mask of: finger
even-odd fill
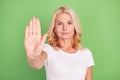
[[[39,47],[40,51],[42,50],[45,42],[48,35],[46,33],[42,38],[40,42]],[[41,52],[37,53],[37,55],[38,55],[42,54],[40,53]]]
[[[29,34],[31,37],[32,33],[32,20],[31,18],[29,25]]]
[[[39,19],[37,19],[37,34],[40,38],[41,36],[41,25]]]
[[[45,42],[48,35],[49,34],[45,34],[41,39],[41,40],[40,44],[43,45],[44,45]]]
[[[25,33],[25,37],[26,39],[29,35],[29,28],[28,30],[29,26],[27,26],[26,29]]]
[[[35,17],[33,17],[32,21],[32,25],[33,35],[36,35],[37,31],[36,33],[37,21]]]

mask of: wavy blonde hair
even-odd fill
[[[60,47],[60,45],[58,41],[59,41],[58,38],[59,37],[55,34],[54,30],[55,26],[55,19],[57,15],[57,14],[62,13],[66,13],[70,15],[73,21],[73,23],[75,30],[73,37],[72,43],[72,47],[75,49],[79,49],[80,48],[80,44],[79,44],[81,41],[81,35],[82,33],[81,28],[80,21],[78,17],[75,13],[72,8],[68,7],[61,7],[59,8],[55,11],[55,12],[53,16],[52,21],[49,28],[48,33],[48,44],[50,44],[54,49],[58,49],[56,48]]]

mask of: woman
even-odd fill
[[[93,58],[90,50],[79,45],[79,44],[81,41],[81,29],[80,22],[77,16],[73,10],[71,8],[67,7],[61,7],[57,9],[54,14],[53,17],[48,33],[43,36],[41,36],[41,27],[39,21],[40,20],[35,17],[33,17],[30,21],[29,25],[26,27],[25,38],[25,46],[27,57],[28,62],[30,66],[36,69],[41,69],[44,64],[46,70],[47,80],[92,80],[92,67],[94,64]],[[48,35],[48,43],[45,44],[45,42]]]

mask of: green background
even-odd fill
[[[120,35],[120,5],[120,0],[0,0],[0,80],[45,80],[45,69],[39,70],[32,69],[28,64],[26,59],[26,55],[24,47],[24,38],[25,28],[31,18],[34,16],[38,17],[41,21],[42,29],[42,34],[44,34],[47,30],[51,20],[54,10],[61,6],[68,6],[72,7],[79,17],[81,21],[82,25],[83,32],[82,39],[82,45],[88,47],[93,53],[94,59],[96,64],[93,69],[93,80],[120,80],[120,50]]]

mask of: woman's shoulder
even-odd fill
[[[79,50],[84,50],[86,48],[84,46],[80,45],[79,48]]]
[[[54,48],[50,45],[51,44],[45,43],[43,49],[44,52],[47,53],[48,56],[53,55],[54,51],[55,52]]]
[[[45,48],[52,48],[52,46],[50,44],[46,43],[44,45]]]
[[[50,44],[46,43],[45,43],[43,49],[44,50],[52,51],[51,50],[53,51],[54,49]]]
[[[81,46],[80,44],[79,50],[83,52],[91,53],[91,50],[88,48],[84,46]]]
[[[82,58],[83,56],[86,60],[87,59],[92,56],[92,53],[90,49],[86,47],[81,46],[83,47],[79,49],[80,55],[82,55]]]

